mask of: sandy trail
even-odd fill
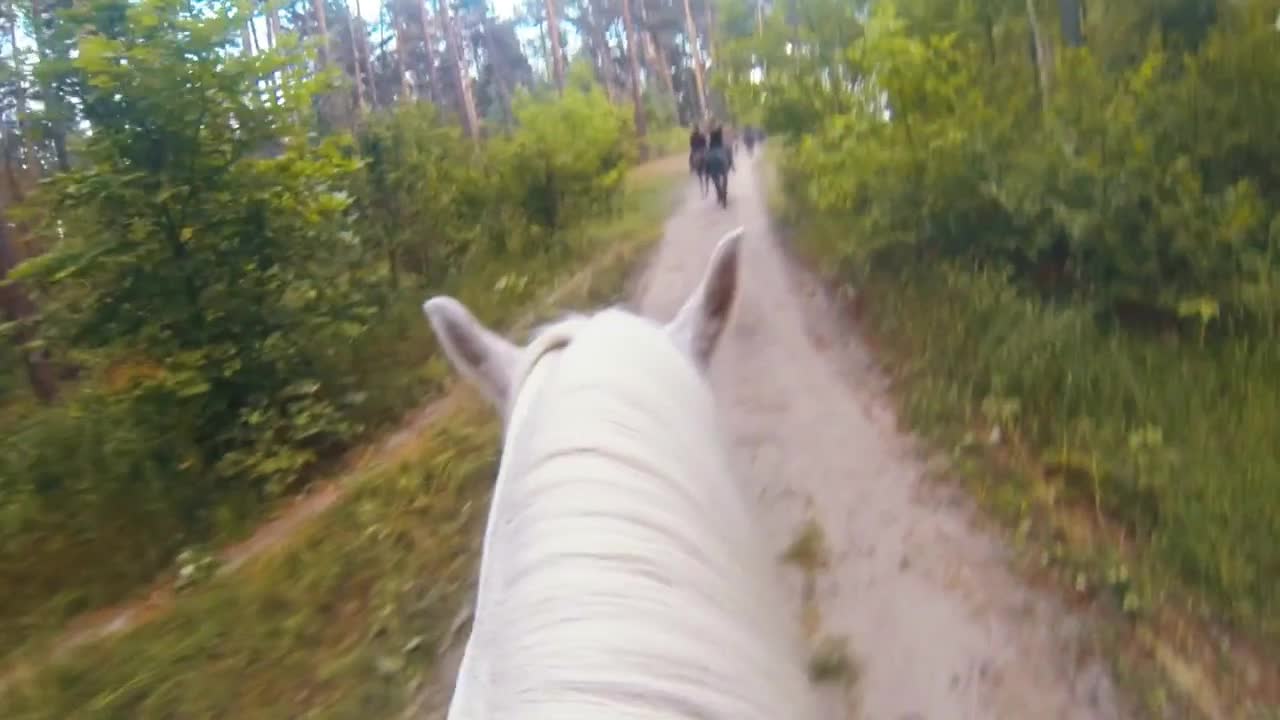
[[[823,529],[831,562],[815,584],[822,633],[847,636],[857,675],[855,689],[831,716],[877,720],[1107,720],[1121,717],[1105,665],[1091,656],[1084,628],[1051,598],[1020,583],[1009,570],[1009,559],[999,540],[979,528],[969,507],[957,493],[925,480],[925,465],[907,437],[899,433],[880,378],[859,338],[850,338],[812,277],[791,267],[772,236],[757,173],[746,158],[731,180],[729,209],[720,209],[691,185],[648,271],[639,303],[645,314],[666,321],[695,285],[717,239],[739,224],[747,229],[741,294],[734,319],[714,362],[712,376],[739,471],[758,497],[765,528],[781,554],[811,517]],[[794,598],[800,610],[800,581],[796,579]]]

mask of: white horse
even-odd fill
[[[430,299],[423,308],[451,363],[495,405],[505,422],[503,453],[484,539],[475,616],[449,712],[449,720],[809,720],[816,716],[795,622],[780,600],[774,558],[765,552],[746,494],[732,475],[718,433],[713,399],[704,372],[727,323],[736,293],[741,228],[720,240],[703,280],[672,322],[664,326],[617,308],[569,318],[543,328],[525,348],[517,347],[482,326],[458,301],[444,296]]]

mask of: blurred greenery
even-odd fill
[[[1024,526],[1036,502],[1080,506],[1112,533],[1094,537],[1095,551],[1112,559],[1087,586],[1113,589],[1116,606],[1130,613],[1165,605],[1225,621],[1270,644],[1280,639],[1280,403],[1280,324],[1280,141],[1273,124],[1280,111],[1280,4],[1271,0],[1146,0],[1054,3],[1014,0],[904,0],[870,3],[807,0],[776,11],[723,44],[723,89],[739,116],[757,119],[769,132],[787,217],[822,270],[859,290],[859,302],[901,381],[909,420],[934,430],[962,456],[1000,437],[996,453],[1025,452],[1048,487],[1048,499],[1033,497],[1033,485],[992,477],[983,488]]]
[[[0,696],[0,717],[27,720],[42,718],[241,718],[398,716],[420,695],[465,603],[474,579],[479,534],[497,461],[497,427],[489,408],[466,402],[412,442],[399,465],[370,468],[335,507],[312,521],[284,546],[230,575],[206,580],[183,593],[172,612],[121,637],[86,646],[19,679]],[[603,254],[570,284],[560,285],[555,304],[526,294],[521,313],[527,323],[545,321],[568,306],[587,309],[619,298],[627,279],[657,238],[672,197],[672,176],[687,171],[682,157],[643,167],[627,184],[626,211],[616,218],[591,224],[590,230]],[[466,302],[489,319],[508,304],[484,303],[479,292]]]
[[[429,103],[404,104],[367,116],[354,134],[316,134],[313,100],[333,88],[333,75],[313,72],[313,50],[286,40],[269,51],[245,55],[236,47],[247,17],[237,3],[191,4],[177,0],[97,0],[67,8],[63,19],[80,29],[74,53],[43,58],[37,71],[80,111],[93,130],[80,140],[74,166],[45,180],[14,215],[48,246],[10,274],[39,301],[39,345],[76,372],[59,403],[39,408],[6,386],[0,456],[0,655],[75,614],[119,600],[165,570],[182,549],[241,537],[275,501],[292,494],[349,449],[442,390],[443,374],[419,304],[431,293],[460,295],[490,324],[509,324],[560,278],[619,239],[617,223],[651,222],[658,190],[627,188],[624,181],[637,153],[628,111],[612,104],[588,72],[559,95],[516,94],[513,125],[474,144]]]

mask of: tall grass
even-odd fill
[[[450,629],[472,576],[472,540],[492,474],[496,443],[493,424],[473,416],[446,427],[421,444],[415,459],[403,467],[378,473],[361,482],[352,496],[297,537],[294,547],[190,593],[173,613],[118,640],[80,649],[72,659],[42,671],[0,694],[0,716],[13,720],[88,718],[141,720],[239,718],[243,719],[392,717],[409,702]]]
[[[872,274],[863,288],[870,327],[890,352],[902,383],[907,420],[961,446],[990,440],[993,428],[1026,447],[1058,500],[1090,508],[1132,542],[1139,562],[1135,587],[1112,579],[1130,610],[1149,599],[1192,598],[1191,610],[1209,610],[1273,641],[1280,640],[1280,452],[1280,345],[1243,339],[1209,344],[1172,336],[1155,338],[1105,330],[1081,307],[1052,305],[1020,295],[1003,276],[978,269],[954,267],[915,268],[902,275]],[[1026,501],[1026,487],[988,488],[1009,510]],[[994,483],[1018,482],[1005,476]]]

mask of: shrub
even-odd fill
[[[249,58],[232,51],[244,18],[229,5],[216,12],[172,0],[151,0],[125,8],[103,0],[70,10],[88,28],[70,65],[47,64],[93,124],[77,167],[46,182],[26,213],[53,247],[13,273],[41,293],[43,341],[80,368],[81,382],[60,405],[9,420],[0,447],[0,585],[17,589],[0,602],[6,647],[76,610],[116,600],[164,567],[181,548],[240,532],[267,502],[298,488],[315,468],[442,385],[420,304],[429,292],[450,292],[471,299],[488,322],[510,322],[570,263],[596,247],[580,238],[585,222],[612,209],[633,151],[627,113],[612,107],[597,86],[577,84],[561,98],[521,98],[516,129],[477,147],[423,104],[372,117],[357,136],[315,137],[303,121],[321,80],[303,78],[309,55],[289,44]],[[261,93],[283,77],[280,93]]]
[[[823,0],[789,26],[777,12],[754,37],[729,44],[724,56],[738,76],[762,59],[767,72],[761,85],[734,84],[728,96],[789,142],[776,154],[792,214],[824,235],[816,253],[839,277],[868,291],[871,313],[910,380],[906,401],[912,419],[971,430],[974,424],[1004,424],[1032,449],[1058,496],[1083,500],[1142,545],[1143,569],[1208,601],[1220,613],[1275,638],[1276,465],[1271,445],[1280,421],[1275,405],[1277,306],[1280,301],[1280,139],[1271,127],[1280,107],[1280,66],[1274,1],[1090,3],[1084,47],[1066,48],[1057,35],[1057,15],[1039,19],[1041,42],[1054,49],[1052,64],[1042,69],[1027,48],[1033,39],[1022,3],[993,0],[959,4],[928,0],[875,3],[866,19],[827,7]]]

